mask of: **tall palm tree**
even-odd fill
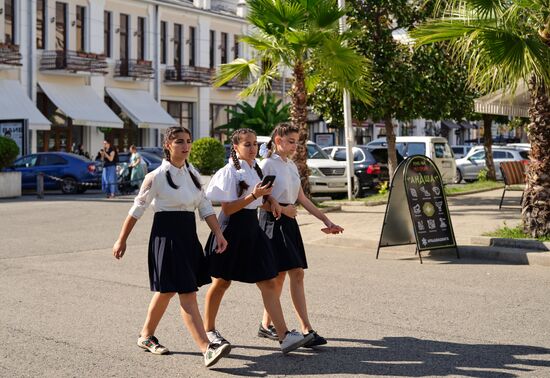
[[[456,56],[465,60],[469,68],[469,77],[471,84],[485,91],[500,89],[512,94],[520,83],[527,83],[529,87],[530,99],[528,135],[531,143],[530,162],[527,173],[527,181],[522,208],[522,218],[525,231],[534,237],[550,235],[550,104],[549,100],[550,78],[550,13],[548,0],[511,0],[505,1],[483,0],[450,0],[443,16],[420,26],[412,35],[421,44],[443,41],[449,41]]]
[[[355,52],[353,47],[347,45],[347,36],[339,34],[338,21],[346,12],[338,7],[336,0],[248,0],[249,13],[247,19],[254,26],[252,34],[240,39],[252,47],[255,55],[251,60],[238,59],[222,66],[215,81],[215,85],[221,85],[236,77],[245,80],[252,80],[252,84],[242,92],[240,96],[256,95],[270,89],[272,81],[279,77],[281,71],[287,69],[292,72],[292,86],[290,90],[291,104],[291,122],[300,129],[298,150],[294,158],[301,176],[304,192],[309,195],[308,169],[306,164],[308,131],[307,120],[307,97],[321,78],[333,82],[341,93],[345,88],[355,97],[366,102],[370,100],[366,78],[368,73],[368,60]]]

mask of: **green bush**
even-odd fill
[[[15,141],[12,140],[12,139],[0,136],[0,170],[7,167],[11,166],[19,153],[19,149]]]
[[[488,173],[487,169],[481,169],[478,173],[477,177],[478,181],[487,181],[487,173]]]
[[[207,137],[196,140],[193,144],[189,160],[200,172],[202,174],[211,174],[224,166],[225,153],[225,149],[221,142],[216,139],[210,137]]]

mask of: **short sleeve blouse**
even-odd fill
[[[290,159],[284,160],[277,154],[273,154],[268,158],[263,160],[260,164],[264,175],[276,175],[271,196],[280,203],[289,204],[294,204],[297,200],[301,184],[300,176],[297,168],[294,162]]]

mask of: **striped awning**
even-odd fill
[[[528,118],[530,113],[528,113],[530,98],[528,88],[525,83],[520,82],[515,90],[516,91],[501,89],[474,100],[474,108],[477,113],[500,115],[515,117],[523,117]]]

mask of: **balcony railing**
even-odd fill
[[[244,81],[237,78],[235,78],[230,80],[219,88],[222,89],[229,89],[240,90],[245,89],[249,85],[248,81]]]
[[[154,70],[152,66],[152,62],[147,60],[125,59],[123,60],[118,60],[116,64],[114,76],[116,77],[131,78],[137,80],[149,80],[154,78]]]
[[[180,83],[184,85],[195,86],[210,86],[215,70],[210,68],[191,66],[173,66],[166,68],[164,78],[165,82],[176,83]]]
[[[106,57],[101,54],[59,50],[61,51],[45,51],[42,56],[40,67],[40,70],[45,71],[64,71],[72,73],[86,73],[94,75],[102,75],[107,74],[107,64]]]
[[[22,56],[19,50],[19,46],[11,44],[4,43],[0,43],[0,65],[21,66],[21,62]]]

